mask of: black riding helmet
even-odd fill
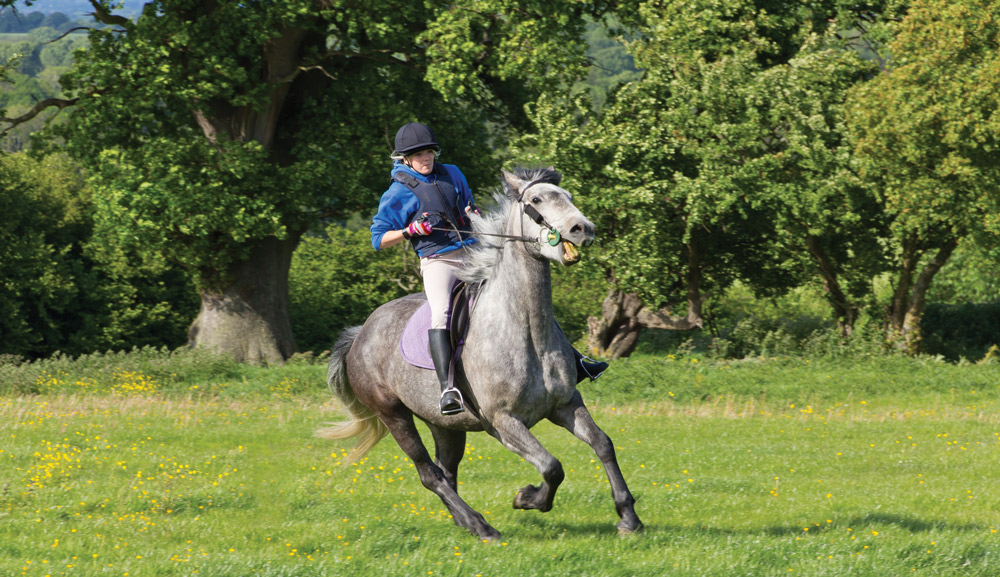
[[[432,130],[427,125],[416,122],[403,125],[397,132],[395,138],[395,148],[394,155],[399,155],[406,156],[424,149],[438,149],[439,147]]]

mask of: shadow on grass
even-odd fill
[[[834,521],[818,528],[822,530],[827,530],[835,528],[847,528],[874,525],[892,525],[911,532],[928,532],[934,530],[942,530],[967,532],[980,531],[989,527],[985,524],[963,523],[956,523],[938,519],[930,519],[909,515],[884,512],[871,512],[863,514],[852,516],[847,520],[843,518],[832,520]],[[804,525],[794,525],[765,527],[762,531],[764,534],[776,536],[795,534],[802,534]]]
[[[990,528],[989,524],[978,523],[958,523],[937,519],[928,519],[910,515],[881,512],[871,512],[838,519],[833,519],[831,523],[820,525],[780,525],[761,527],[730,528],[666,523],[646,524],[643,530],[632,535],[642,539],[643,535],[692,533],[725,536],[762,534],[777,537],[802,535],[806,527],[818,533],[839,529],[859,528],[874,525],[891,525],[913,533],[924,533],[933,531],[966,532],[979,532]],[[610,517],[607,522],[576,522],[556,518],[525,514],[515,524],[497,528],[504,534],[520,534],[522,538],[557,539],[567,536],[604,538],[618,535],[616,518]]]

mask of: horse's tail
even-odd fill
[[[361,329],[361,326],[349,328],[343,331],[337,340],[332,351],[327,376],[327,383],[332,393],[338,397],[349,414],[349,420],[338,423],[333,423],[317,431],[317,437],[333,440],[343,440],[357,437],[357,441],[350,456],[344,462],[345,466],[358,461],[369,451],[387,434],[388,430],[379,418],[367,407],[359,401],[347,378],[346,357]]]

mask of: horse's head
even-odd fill
[[[511,212],[514,230],[526,237],[539,238],[538,243],[527,243],[528,250],[537,256],[568,265],[578,262],[580,257],[577,246],[588,246],[593,243],[595,236],[595,226],[573,203],[571,194],[559,186],[561,175],[551,167],[534,172],[522,171],[515,173],[503,171],[508,198],[517,203]]]

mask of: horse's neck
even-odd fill
[[[503,257],[484,297],[488,300],[490,306],[504,313],[512,321],[504,327],[493,327],[494,331],[505,329],[523,333],[526,326],[536,340],[544,340],[552,330],[554,318],[551,290],[551,274],[548,260],[538,260],[529,256],[522,247],[514,243],[507,243]]]

